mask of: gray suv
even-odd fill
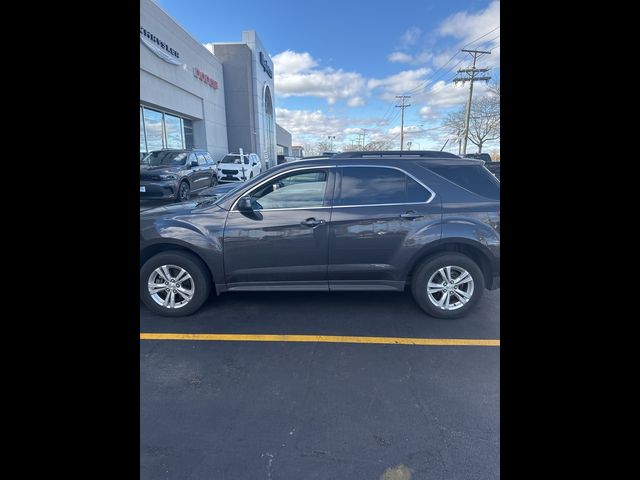
[[[164,149],[150,152],[140,160],[140,199],[165,199],[181,201],[188,200],[191,194],[216,185],[218,181],[216,165],[208,151],[200,150]]]
[[[188,315],[198,310],[213,290],[218,294],[230,291],[402,291],[409,286],[418,305],[429,315],[442,318],[460,317],[474,308],[485,289],[497,289],[500,284],[500,183],[478,160],[455,157],[440,158],[432,152],[351,152],[330,157],[283,164],[265,172],[255,178],[211,199],[144,211],[140,215],[140,293],[142,301],[155,313],[170,316]]]

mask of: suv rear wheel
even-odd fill
[[[467,256],[456,253],[443,253],[428,258],[418,267],[414,274],[412,284],[412,293],[419,306],[428,314],[433,317],[449,319],[462,317],[476,305],[482,295],[485,287],[484,276],[477,264]]]
[[[192,314],[199,309],[209,296],[211,285],[210,275],[203,263],[195,256],[189,253],[172,251],[157,254],[148,260],[140,270],[140,297],[147,307],[155,313],[166,316],[184,316]]]

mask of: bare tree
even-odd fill
[[[478,147],[478,152],[481,153],[483,145],[489,141],[500,139],[500,85],[497,83],[490,87],[489,94],[478,98],[473,101],[471,108],[469,131],[468,140]],[[449,114],[443,124],[451,133],[456,134],[464,130],[465,114],[465,108],[463,107],[458,110]]]
[[[364,150],[367,151],[381,151],[390,150],[392,149],[391,144],[392,143],[386,140],[379,140],[377,141],[372,141],[365,145]]]

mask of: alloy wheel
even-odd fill
[[[458,309],[462,307],[471,300],[474,289],[474,283],[473,278],[468,271],[461,267],[457,266],[446,266],[437,270],[432,274],[427,283],[427,295],[430,301],[438,308],[449,311]]]
[[[158,305],[170,309],[178,309],[187,305],[192,299],[195,292],[195,285],[192,276],[182,267],[175,265],[162,265],[151,272],[148,281],[148,290],[151,297]]]

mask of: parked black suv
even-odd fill
[[[188,200],[192,192],[196,192],[216,185],[218,181],[216,164],[208,152],[201,150],[164,149],[151,152],[140,160],[140,198],[167,199],[181,201]]]
[[[408,284],[418,305],[431,316],[453,318],[464,315],[476,305],[485,288],[496,289],[500,284],[500,184],[483,166],[483,161],[456,157],[434,158],[432,152],[353,152],[332,157],[288,163],[275,167],[221,195],[199,202],[190,202],[140,212],[140,292],[143,302],[155,313],[171,316],[189,315],[199,309],[213,288],[217,294],[229,291],[343,291],[347,290],[402,291]]]

